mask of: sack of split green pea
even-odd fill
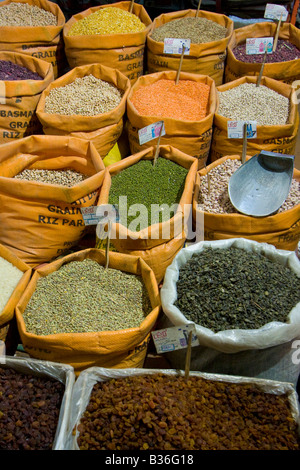
[[[287,314],[287,321],[270,319],[264,322],[258,319],[261,312],[251,316],[254,322],[262,323],[257,326],[223,327],[219,329],[210,326],[212,314],[216,325],[221,322],[227,321],[228,314],[222,313],[222,306],[219,300],[219,308],[208,317],[209,325],[206,319],[205,312],[193,321],[190,316],[183,312],[177,303],[182,294],[178,294],[181,270],[190,262],[193,255],[197,256],[207,249],[211,250],[211,260],[207,266],[217,265],[218,257],[215,250],[227,250],[234,249],[243,250],[246,254],[263,257],[267,261],[278,265],[278,269],[288,270],[299,285],[300,269],[300,263],[294,252],[277,249],[272,245],[242,238],[235,238],[228,240],[202,241],[184,248],[174,259],[171,265],[167,268],[161,292],[162,307],[164,315],[158,328],[194,324],[199,345],[192,348],[191,357],[191,370],[200,370],[204,372],[237,375],[289,382],[296,386],[300,370],[298,348],[300,336],[300,302],[296,303]],[[184,350],[178,350],[166,354],[173,368],[184,368],[185,354]],[[210,291],[211,303],[225,293],[226,289],[222,284],[216,286],[212,273]],[[249,282],[247,287],[236,279],[236,284],[240,289],[239,296],[243,311],[243,295],[247,296],[247,292],[251,292],[255,296],[255,286]],[[198,269],[194,266],[194,272],[188,281],[198,286],[199,303],[201,303],[201,289],[197,280],[202,265]],[[229,324],[234,316],[240,318],[239,326],[243,320],[250,321],[249,314],[239,313],[236,308],[231,314]],[[278,302],[281,294],[279,287],[278,296],[272,291],[271,304]],[[234,277],[234,273],[229,271],[229,266],[226,272],[227,281]],[[293,291],[293,297],[299,297],[299,287]],[[259,283],[260,275],[258,270],[253,276]],[[237,290],[231,287],[231,299]],[[227,260],[221,259],[225,267]],[[247,309],[250,301],[245,300]],[[272,287],[267,280],[270,292]],[[248,265],[244,265],[245,272]],[[204,293],[202,303],[204,303]]]

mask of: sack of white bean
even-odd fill
[[[231,155],[217,160],[198,172],[193,197],[193,219],[194,229],[197,230],[196,221],[203,220],[204,228],[204,240],[219,240],[240,237],[254,240],[258,242],[265,242],[273,245],[278,249],[294,251],[297,247],[300,236],[300,170],[294,169],[293,177],[289,194],[285,201],[275,214],[261,218],[247,216],[239,213],[232,205],[228,194],[228,187],[229,179],[241,164],[241,157],[237,155]],[[200,237],[200,229],[196,235]]]
[[[77,375],[86,368],[94,366],[114,368],[138,368],[143,367],[151,332],[160,312],[160,300],[158,286],[153,272],[140,257],[111,252],[107,268],[105,250],[87,249],[65,256],[37,269],[16,308],[16,316],[18,329],[25,351],[33,357],[44,360],[50,360],[71,365]]]
[[[47,0],[6,0],[1,2],[0,7],[0,29],[1,33],[0,46],[0,50],[23,53],[43,60],[52,64],[55,79],[62,73],[66,65],[66,61],[61,33],[65,24],[65,18],[58,4]]]
[[[0,118],[0,145],[29,135],[41,133],[41,125],[36,114],[36,108],[42,93],[45,89],[54,79],[53,68],[51,64],[43,60],[23,54],[7,51],[0,51],[0,73],[1,71],[0,98],[1,109]],[[23,74],[24,78],[16,79]]]
[[[88,207],[96,204],[106,171],[102,160],[92,143],[85,140],[72,137],[38,135],[26,137],[3,146],[0,161],[0,204],[1,208],[0,219],[0,243],[7,247],[23,261],[32,267],[48,262],[64,253],[79,242],[86,232],[86,228],[81,212],[81,207]]]
[[[225,15],[204,11],[200,11],[196,19],[196,10],[189,10],[177,11],[163,14],[154,19],[152,29],[147,38],[147,69],[148,73],[160,72],[164,70],[178,70],[180,59],[180,54],[168,54],[164,53],[164,39],[169,38],[190,39],[191,43],[189,54],[184,56],[182,64],[182,71],[192,73],[196,73],[210,76],[215,82],[217,86],[223,84],[223,79],[227,50],[227,46],[233,32],[233,21]]]
[[[128,77],[132,85],[144,72],[144,54],[147,35],[151,29],[152,21],[144,7],[134,2],[132,12],[130,12],[131,1],[123,1],[115,3],[96,6],[83,11],[71,17],[64,27],[63,36],[66,56],[71,68],[88,64],[99,63],[118,70]]]
[[[225,70],[225,83],[230,82],[244,76],[258,76],[261,69],[261,63],[263,59],[263,54],[246,55],[245,50],[246,39],[255,38],[274,37],[277,25],[274,23],[263,22],[249,25],[235,30],[228,45],[227,58]],[[276,52],[267,55],[266,61],[263,71],[264,76],[272,78],[290,84],[300,79],[300,29],[290,23],[283,23],[280,28]]]
[[[287,154],[294,154],[296,145],[299,126],[299,116],[294,89],[291,85],[266,77],[262,77],[260,87],[256,87],[257,77],[246,76],[217,87],[217,101],[216,112],[214,116],[214,123],[210,159],[214,161],[227,155],[242,154],[243,144],[243,139],[228,138],[228,121],[255,121],[257,125],[257,137],[247,139],[247,155],[252,156],[262,150]]]
[[[93,143],[103,160],[121,136],[123,129],[127,97],[130,90],[130,80],[118,70],[98,64],[92,64],[75,68],[58,78],[45,89],[39,101],[36,112],[46,135],[68,135],[85,139]]]

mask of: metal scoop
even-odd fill
[[[261,151],[260,153],[252,157],[238,168],[230,178],[228,186],[228,191],[231,202],[236,209],[243,214],[258,217],[263,217],[275,213],[285,201],[289,193],[293,175],[294,163],[294,155],[286,155],[265,151]]]

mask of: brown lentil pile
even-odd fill
[[[27,331],[39,335],[46,335],[60,333],[77,333],[110,331],[138,327],[152,309],[148,295],[142,279],[138,276],[102,266],[92,259],[86,259],[82,261],[74,261],[62,266],[59,270],[40,278],[37,282],[36,289],[27,305],[23,316]]]
[[[78,426],[79,436],[77,442],[81,450],[242,450],[299,450],[299,440],[296,423],[291,414],[288,396],[262,392],[255,384],[239,384],[208,380],[191,375],[186,381],[184,377],[158,374],[128,377],[95,384],[87,407]]]
[[[270,54],[267,54],[265,63],[284,62],[297,59],[300,59],[300,50],[293,44],[286,40],[278,39],[276,50]],[[236,59],[242,62],[251,63],[262,63],[264,58],[264,54],[246,54],[246,42],[235,47],[232,51]]]
[[[256,83],[244,83],[236,87],[218,93],[219,99],[219,107],[216,113],[232,120],[250,120],[257,121],[257,125],[265,126],[266,125],[285,125],[288,119],[290,106],[288,98],[263,85],[256,87]]]
[[[226,37],[227,32],[227,28],[213,21],[203,18],[198,18],[188,17],[186,18],[176,19],[155,28],[151,36],[152,39],[159,42],[164,42],[164,38],[169,38],[190,39],[192,44],[200,44],[220,40]]]
[[[53,88],[45,99],[45,112],[50,114],[71,115],[76,115],[93,116],[109,112],[115,108],[120,104],[123,95],[123,91],[119,89],[113,84],[97,78],[90,74],[81,78],[77,78],[71,83],[61,87]]]
[[[226,214],[239,213],[232,204],[229,197],[228,190],[229,179],[240,166],[242,161],[238,160],[233,160],[227,159],[221,164],[211,169],[208,174],[201,176],[198,200],[198,209],[211,213],[220,214]],[[300,182],[295,179],[292,179],[289,195],[277,212],[280,213],[292,208],[299,204],[300,204]]]
[[[0,368],[0,450],[51,450],[53,445],[58,423],[60,409],[64,392],[64,385],[58,381],[49,378],[20,373],[10,368]]]
[[[39,182],[49,184],[55,184],[70,187],[80,183],[89,177],[89,176],[76,171],[71,169],[61,170],[34,169],[26,169],[13,177],[16,179]]]
[[[11,3],[0,7],[0,26],[22,27],[23,26],[29,27],[42,26],[57,26],[57,19],[55,15],[51,12],[38,7],[39,6],[32,5],[25,3],[18,3],[13,2]]]
[[[99,10],[83,18],[72,25],[68,33],[68,36],[83,35],[90,35],[95,34],[100,35],[133,33],[145,30],[145,26],[138,17],[134,14],[122,9],[114,7],[107,7]]]

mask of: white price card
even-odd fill
[[[165,132],[164,121],[159,121],[143,128],[138,131],[139,140],[139,144],[142,145],[154,139],[159,137],[161,129],[162,126],[162,129],[161,136],[165,135]]]
[[[109,221],[114,222],[119,222],[119,213],[118,209],[115,205],[107,204],[103,204],[99,206],[95,206],[85,207],[81,208],[81,213],[84,220],[84,224],[87,226],[92,225],[98,225],[99,223],[104,224],[108,223]]]
[[[278,20],[280,20],[282,14],[282,21],[286,21],[288,16],[288,12],[284,6],[275,4],[268,4],[267,2],[265,10],[264,17],[264,18]]]
[[[165,38],[164,41],[164,51],[162,51],[166,54],[182,54],[183,46],[185,47],[184,55],[189,55],[190,51],[191,40],[189,39],[169,38]]]
[[[246,54],[250,55],[257,54],[264,54],[267,49],[267,51],[268,55],[269,54],[273,52],[273,46],[274,38],[272,37],[265,37],[261,38],[247,38],[246,41]]]
[[[154,331],[151,332],[154,343],[158,354],[179,349],[187,348],[188,344],[188,337],[191,330],[192,332],[192,338],[191,347],[199,345],[199,343],[194,324],[189,324],[178,327],[172,327]]]
[[[255,121],[228,121],[227,124],[227,136],[228,138],[237,139],[242,139],[244,135],[244,124],[247,124],[247,139],[252,139],[257,138],[257,122]]]

